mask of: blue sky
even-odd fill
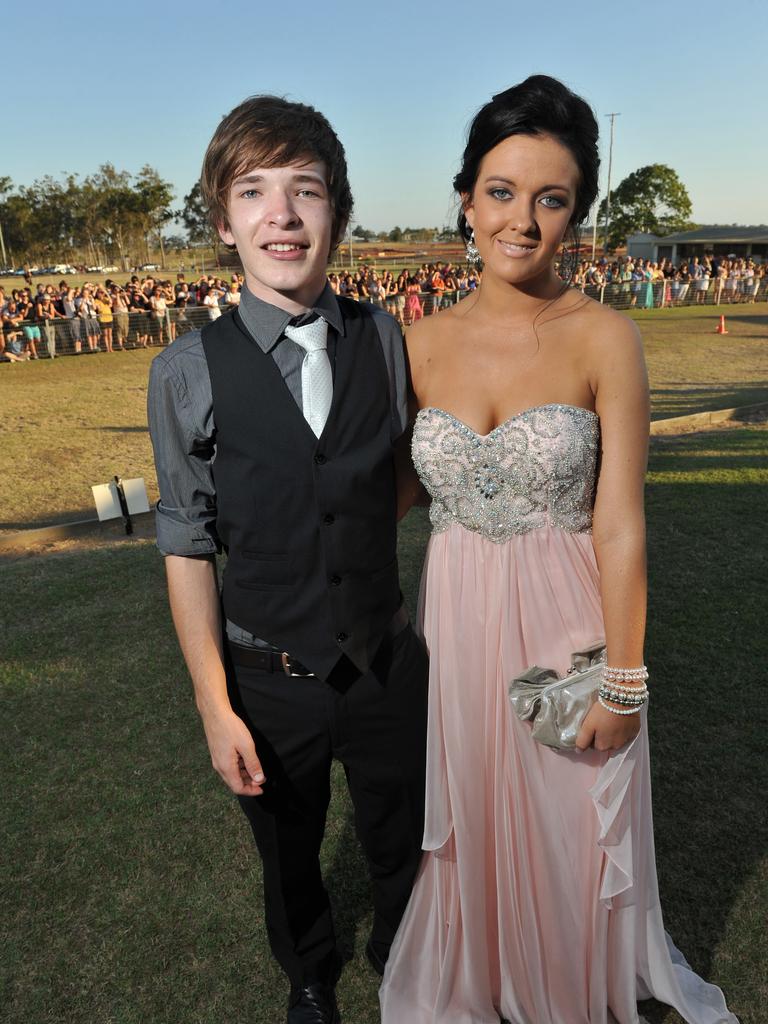
[[[220,5],[191,0],[181,4],[135,0],[114,4],[41,0],[31,12],[4,13],[3,76],[6,98],[0,173],[24,185],[45,174],[90,173],[106,160],[133,173],[148,162],[175,186],[178,206],[198,176],[203,152],[219,119],[248,94],[273,92],[316,105],[331,120],[346,148],[356,203],[355,220],[367,227],[441,225],[454,220],[451,186],[470,117],[491,95],[535,72],[555,75],[586,98],[597,112],[603,138],[602,193],[606,184],[609,112],[617,111],[612,183],[646,163],[666,163],[676,170],[692,195],[694,219],[701,223],[768,223],[768,133],[765,128],[765,66],[768,53],[768,3],[749,0],[730,5],[714,0],[685,4],[646,0],[643,4],[572,2],[455,2],[255,2],[230,0]],[[10,45],[16,16],[19,30]]]

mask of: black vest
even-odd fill
[[[371,314],[354,301],[340,299],[346,334],[337,338],[332,406],[321,438],[316,438],[288,389],[271,354],[266,354],[247,332],[238,313],[224,315],[202,329],[202,341],[211,380],[216,449],[213,471],[217,500],[217,532],[228,554],[222,593],[224,613],[230,621],[288,652],[320,677],[326,679],[343,652],[362,670],[366,670],[401,600],[396,557],[396,495],[391,440],[390,386],[378,331]]]

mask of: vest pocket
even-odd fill
[[[291,590],[296,584],[296,577],[292,552],[241,550],[240,554],[242,559],[238,568],[236,584],[240,588],[259,590]]]

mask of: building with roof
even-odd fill
[[[724,256],[751,257],[761,262],[768,261],[768,226],[707,225],[688,231],[683,231],[660,237],[650,234],[637,234],[627,238],[627,249],[630,256],[649,258],[656,261],[667,258],[674,262],[694,256],[702,256],[706,253]]]

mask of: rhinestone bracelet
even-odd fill
[[[641,705],[647,702],[648,698],[647,694],[636,697],[629,696],[625,694],[618,694],[601,686],[598,692],[600,696],[607,700],[611,701],[615,703],[627,706],[634,706]]]
[[[645,702],[634,707],[626,709],[617,709],[606,703],[604,699],[601,695],[598,695],[598,701],[600,705],[613,714],[625,716],[639,712],[645,704]]]
[[[647,693],[634,696],[622,693],[618,693],[610,689],[604,687],[600,687],[598,692],[606,699],[622,704],[640,704],[645,703],[648,699]]]
[[[634,668],[624,668],[605,665],[603,668],[603,676],[607,681],[616,682],[643,681],[648,678],[648,671],[645,665]]]

